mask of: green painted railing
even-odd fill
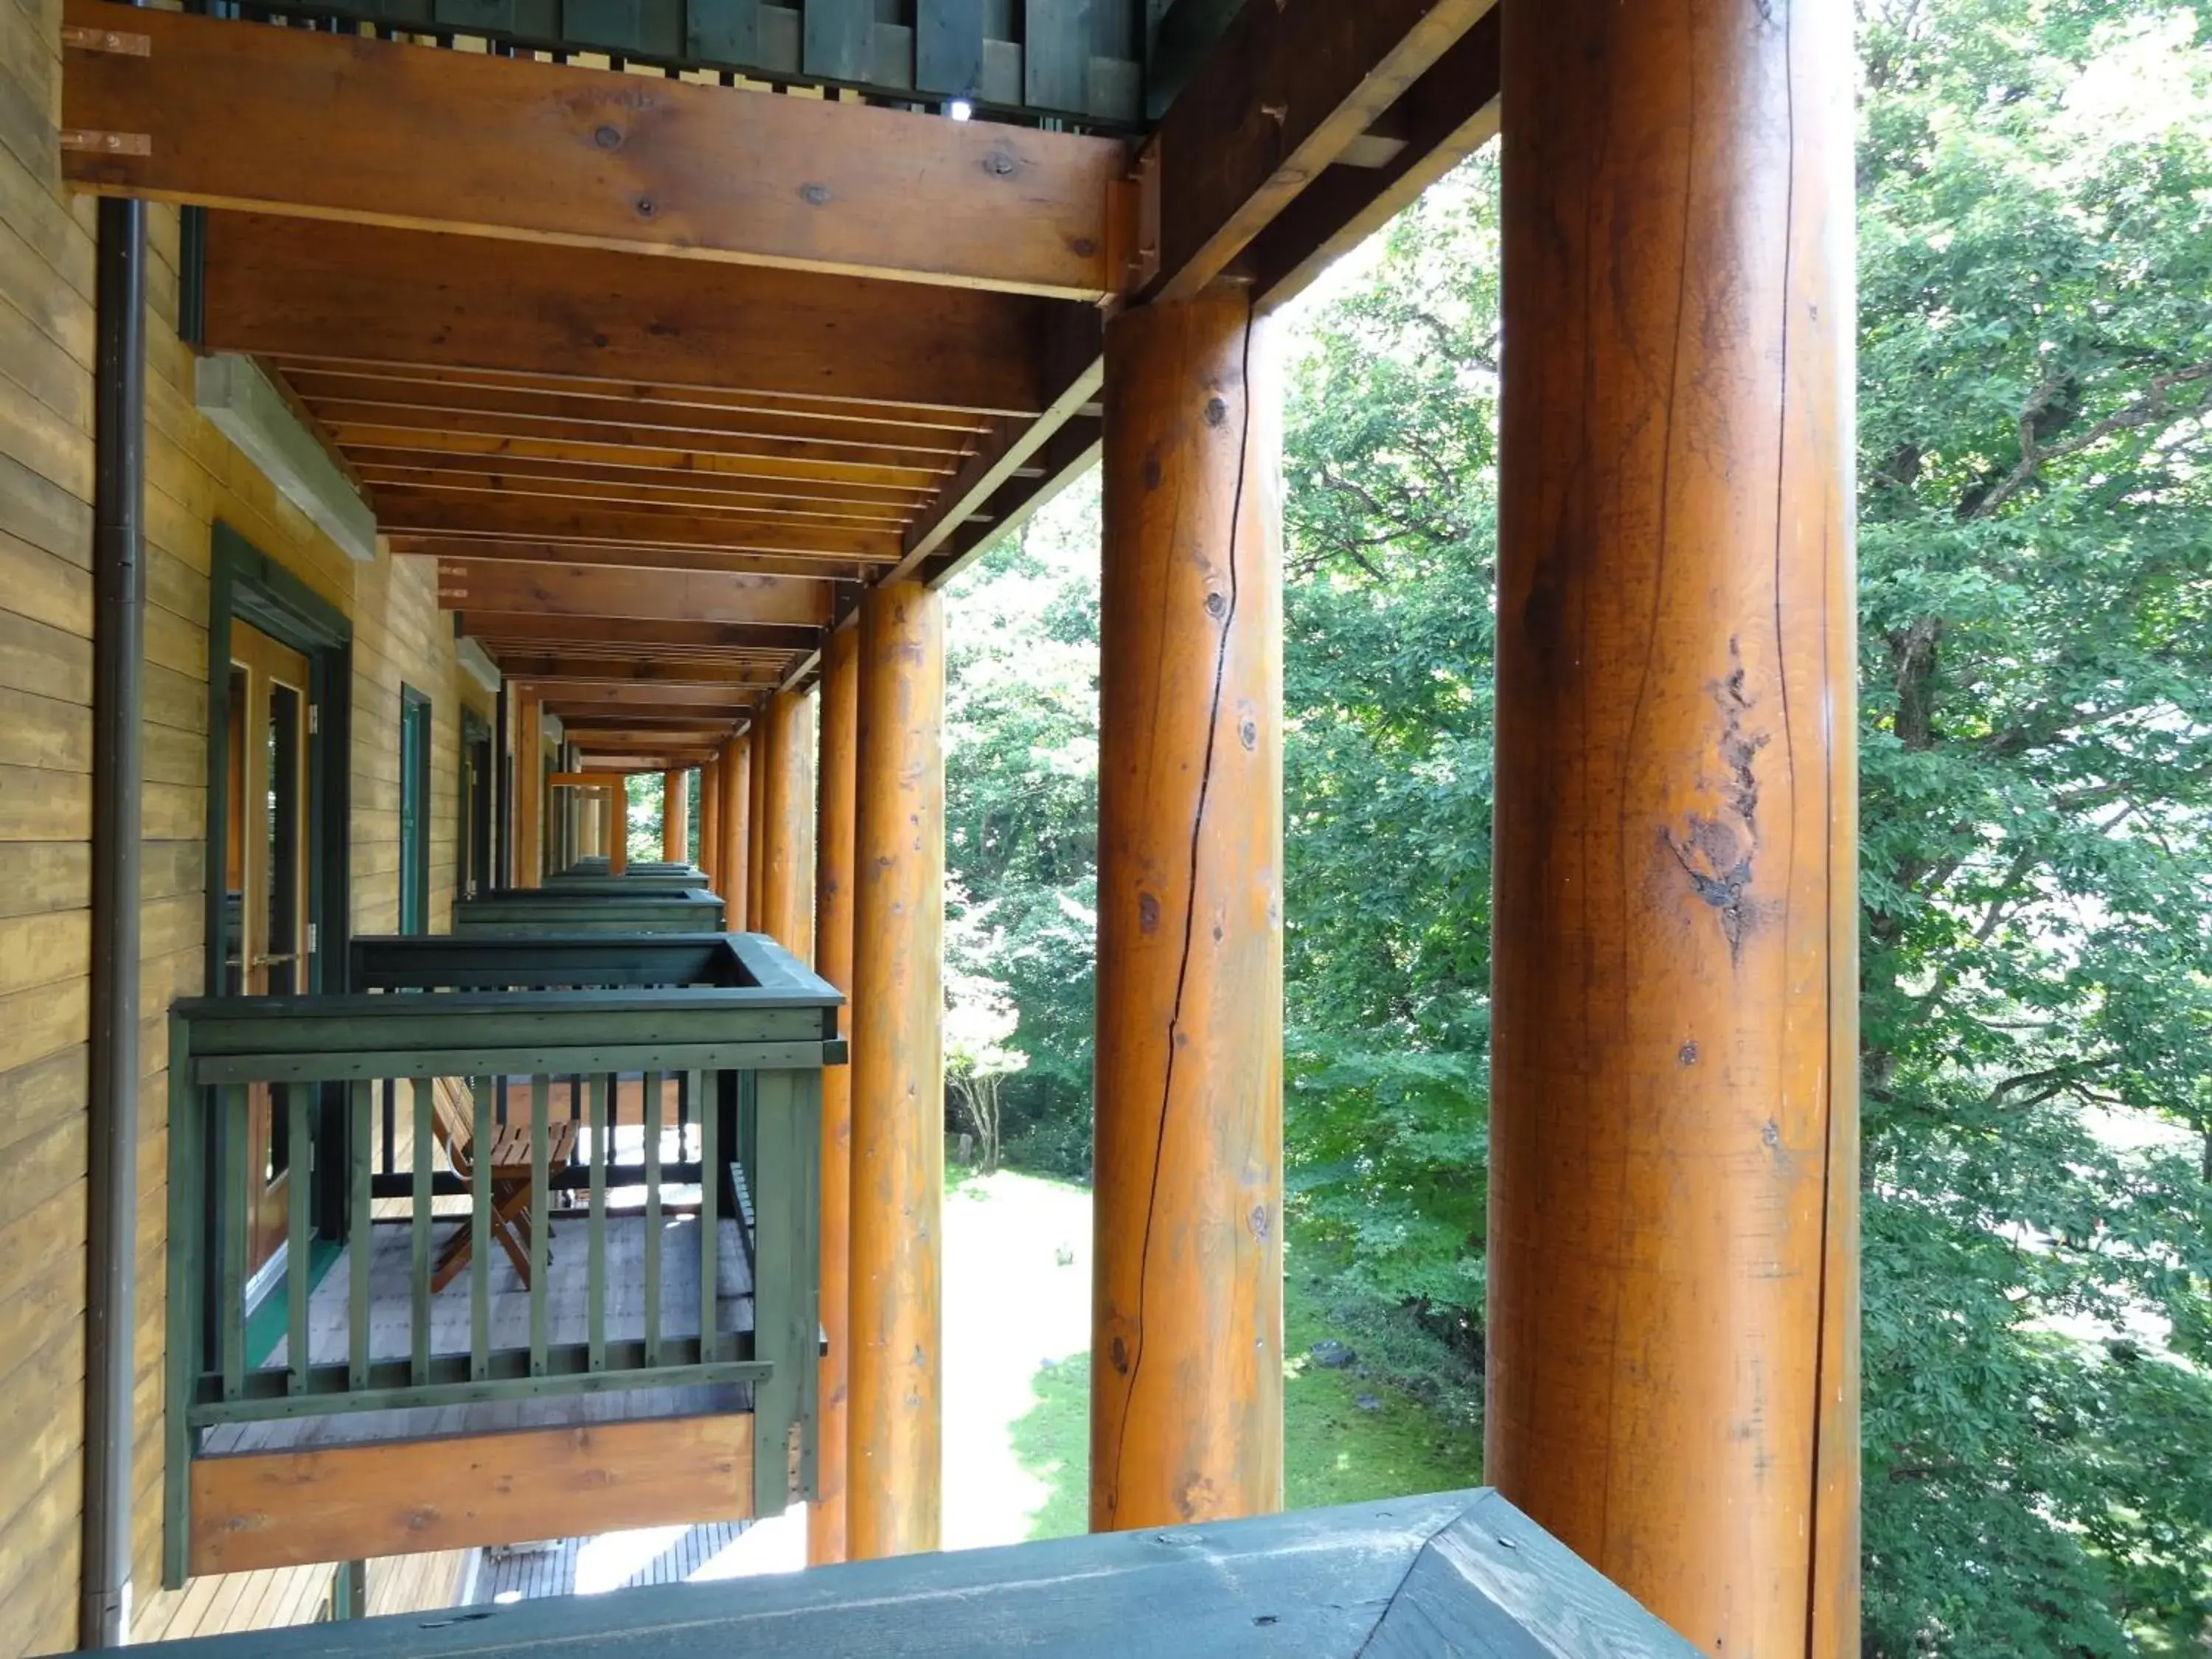
[[[798,1452],[800,1491],[811,1490],[817,1352],[819,1072],[844,1060],[834,990],[764,938],[358,939],[349,961],[361,990],[337,998],[192,1000],[172,1011],[167,1578],[185,1571],[191,1458],[214,1451],[286,1449],[284,1425],[303,1419],[677,1389],[749,1387],[755,1422],[757,1512],[780,1513],[792,1488],[787,1447]],[[737,1316],[723,1246],[732,1233],[750,1281],[751,1319]],[[350,1438],[406,1437],[357,1420]],[[548,984],[641,985],[677,988],[544,989]],[[669,1223],[697,1218],[688,1243]]]
[[[703,889],[634,892],[627,889],[610,892],[549,886],[538,889],[498,890],[455,903],[453,913],[453,932],[471,934],[592,931],[633,933],[720,932],[724,927],[724,906],[720,897]]]

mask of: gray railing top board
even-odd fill
[[[677,933],[633,934],[593,932],[547,933],[523,936],[472,933],[357,937],[349,942],[348,987],[354,992],[409,989],[504,990],[629,987],[790,989],[811,996],[822,982],[766,936]]]
[[[1043,1652],[1069,1659],[1127,1659],[1133,1655],[1267,1659],[1410,1659],[1463,1653],[1506,1659],[1691,1659],[1697,1651],[1492,1491],[1475,1491],[1164,1530],[1102,1534],[994,1549],[917,1556],[711,1584],[680,1585],[325,1625],[178,1644],[180,1659],[491,1659],[555,1654],[570,1659],[874,1659],[881,1654],[960,1656]]]

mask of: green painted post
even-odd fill
[[[595,1073],[587,1078],[590,1146],[590,1179],[587,1254],[587,1346],[589,1370],[596,1371],[605,1369],[605,1305],[608,1293],[605,1249],[607,1140],[611,1116],[611,1098],[619,1084],[616,1075]]]
[[[307,1099],[311,1085],[295,1084],[283,1086],[288,1121],[287,1224],[286,1279],[288,1298],[288,1387],[292,1393],[305,1392],[310,1361],[308,1318],[311,1248],[309,1235],[310,1154]]]
[[[547,1321],[547,1282],[550,1225],[550,1121],[549,1076],[540,1071],[531,1077],[531,1121],[532,1172],[529,1207],[531,1273],[529,1293],[531,1376],[545,1375],[548,1340]]]
[[[661,1364],[661,1176],[660,1121],[662,1073],[647,1070],[643,1078],[644,1097],[641,1113],[646,1182],[644,1267],[644,1363],[652,1367]]]
[[[715,1102],[702,1092],[700,1097],[701,1159],[700,1240],[700,1325],[699,1355],[702,1364],[720,1358],[717,1286],[720,1111]]]
[[[367,1388],[371,1356],[372,1270],[374,1244],[371,1176],[378,1103],[375,1081],[360,1079],[349,1085],[352,1109],[349,1120],[350,1188],[347,1218],[349,1262],[348,1366],[349,1386],[358,1390]]]
[[[246,1086],[233,1084],[220,1090],[219,1145],[221,1148],[222,1182],[218,1246],[222,1265],[221,1300],[218,1313],[223,1398],[234,1399],[240,1395],[244,1372],[244,1326],[243,1311],[250,1220],[248,1204],[251,1154]]]
[[[432,1121],[432,1079],[417,1076],[410,1080],[413,1103],[413,1188],[410,1204],[410,1305],[411,1358],[415,1382],[421,1383],[428,1380],[430,1354],[430,1291],[434,1182]]]
[[[489,1374],[490,1290],[489,1284],[490,1249],[491,1171],[495,1135],[492,1122],[492,1098],[495,1079],[488,1077],[477,1079],[474,1085],[471,1160],[471,1376],[480,1381]]]

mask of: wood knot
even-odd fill
[[[800,192],[802,198],[811,205],[817,207],[827,205],[832,200],[832,193],[825,185],[817,182],[811,182],[802,186]]]
[[[1210,398],[1205,406],[1204,419],[1209,427],[1219,428],[1225,422],[1228,413],[1228,407],[1224,399],[1218,395]]]
[[[1227,603],[1225,597],[1218,592],[1207,592],[1204,603],[1204,607],[1208,616],[1218,620],[1226,613]]]
[[[596,128],[593,137],[595,144],[602,149],[612,150],[619,148],[623,142],[623,136],[617,129],[611,125],[602,125]]]

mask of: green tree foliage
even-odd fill
[[[1861,486],[1867,1644],[1871,1659],[2068,1659],[2201,1651],[2212,1632],[2212,21],[2185,0],[1865,0],[1861,144]],[[1369,262],[1291,323],[1297,356],[1287,441],[1288,1161],[1299,1221],[1342,1250],[1358,1290],[1473,1329],[1480,1316],[1485,1198],[1498,311],[1494,160],[1480,157],[1401,219]],[[1087,1093],[1096,598],[1087,507],[988,560],[957,604],[953,866],[1017,962],[990,970],[1012,989],[1031,1069],[1008,1081],[1009,1115],[1061,1151],[1075,1144]]]
[[[1097,787],[1098,511],[1095,482],[1056,501],[957,580],[948,596],[947,867],[959,902],[948,937],[948,973],[958,985],[998,987],[1017,1009],[1024,1064],[1000,1084],[1000,1136],[1012,1160],[1048,1173],[1087,1176],[1091,1161],[1090,1105],[1094,976]]]
[[[2181,6],[1948,0],[1875,7],[1863,20],[1862,393],[1863,1055],[1868,1165],[1867,1499],[1870,1636],[1881,1653],[2119,1654],[2146,1631],[2185,1641],[2212,1613],[2212,1232],[2204,1136],[2212,1130],[2212,484],[2205,392],[2212,387],[2212,70],[2198,16]]]

